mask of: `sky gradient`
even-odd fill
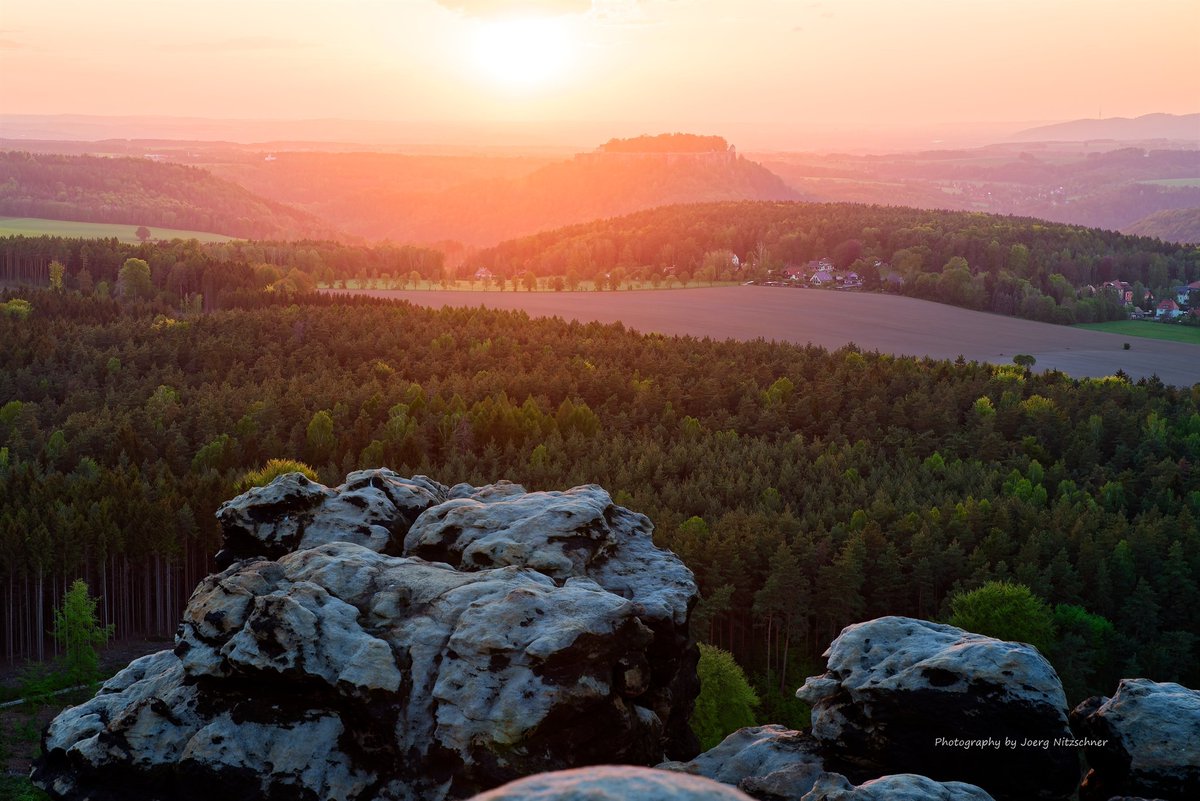
[[[4,0],[0,17],[0,114],[158,115],[250,119],[336,118],[446,123],[462,127],[516,126],[567,139],[672,130],[723,134],[752,146],[783,146],[845,131],[1010,129],[1076,118],[1200,112],[1200,80],[1194,57],[1200,33],[1200,2],[1189,0],[870,0],[547,0],[108,0]]]

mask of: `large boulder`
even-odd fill
[[[334,491],[290,475],[221,507],[222,522],[236,545],[286,551],[276,558],[245,558],[203,581],[188,603],[173,649],[138,661],[107,683],[93,700],[61,714],[48,730],[34,780],[56,797],[95,800],[228,797],[418,801],[461,798],[531,773],[605,762],[651,763],[695,755],[695,741],[686,724],[696,692],[696,649],[687,637],[687,618],[697,593],[691,574],[674,555],[654,548],[647,518],[616,507],[600,487],[583,487],[563,493],[528,493],[515,484],[453,488],[370,470]],[[410,549],[417,550],[455,562],[389,554]],[[495,553],[491,566],[463,553]],[[408,522],[427,494],[437,501]],[[396,500],[413,486],[411,506]]]
[[[537,775],[519,780],[476,796],[470,801],[753,801],[749,797],[725,785],[702,778],[646,768],[626,766],[598,766],[567,770]]]
[[[889,775],[854,786],[842,775],[835,773],[822,776],[811,791],[803,796],[802,801],[995,801],[990,795],[976,786],[959,782],[936,782],[924,776],[908,774]]]
[[[717,746],[687,762],[666,762],[658,768],[700,776],[734,786],[753,797],[767,801],[800,801],[813,787],[816,781],[825,774],[819,744],[808,734],[772,724],[741,729],[729,735]]]
[[[1175,683],[1159,683],[1145,679],[1123,679],[1112,698],[1098,696],[1085,700],[1071,712],[1071,725],[1084,746],[1090,768],[1079,793],[1082,801],[1104,801],[1116,795],[1142,796],[1170,801],[1200,798],[1200,693]]]
[[[1000,801],[1056,800],[1071,797],[1079,779],[1077,751],[1068,744],[1071,738],[1062,686],[1051,665],[1030,645],[996,640],[945,625],[904,617],[885,617],[846,627],[826,652],[828,672],[809,679],[796,695],[812,706],[812,735],[820,742],[826,766],[858,783],[887,774],[916,773],[938,780],[969,782],[983,788]]]

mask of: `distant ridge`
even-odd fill
[[[1141,140],[1162,139],[1200,142],[1200,113],[1181,115],[1154,113],[1133,118],[1085,119],[1036,127],[1020,131],[1010,137],[1009,141],[1024,142],[1044,141]]]
[[[332,238],[338,233],[317,217],[283,203],[266,199],[197,167],[159,162],[151,158],[77,156],[0,151],[0,216],[196,230],[234,237],[266,239]]]

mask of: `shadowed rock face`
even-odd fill
[[[1067,745],[1054,746],[1055,739],[1071,739],[1062,686],[1049,663],[1031,646],[997,640],[936,623],[900,617],[886,617],[847,627],[826,651],[828,673],[809,679],[796,695],[812,705],[812,735],[819,741],[826,766],[859,782],[886,774],[917,773],[939,780],[958,780],[978,785],[1002,801],[1050,800],[1071,797],[1078,783],[1077,750]]]
[[[687,616],[697,592],[690,572],[673,555],[653,547],[648,519],[614,506],[602,488],[585,486],[563,493],[527,493],[515,484],[445,487],[423,478],[403,479],[387,471],[361,471],[333,490],[290,475],[221,506],[227,552],[266,554],[242,559],[200,583],[185,611],[174,648],[137,661],[105,685],[93,700],[60,714],[48,731],[34,780],[56,797],[73,799],[230,798],[437,801],[465,796],[527,774],[602,761],[653,764],[667,755],[687,758],[696,752],[687,721],[696,692],[695,649],[687,637]],[[417,551],[446,561],[387,553]]]
[[[1071,724],[1078,737],[1089,741],[1086,750],[1090,770],[1080,790],[1081,801],[1105,800],[1117,795],[1141,796],[1171,801],[1200,798],[1200,692],[1172,683],[1159,683],[1144,679],[1123,679],[1112,698],[1098,696],[1087,699],[1071,712]]]

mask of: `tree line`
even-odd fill
[[[436,249],[386,243],[373,246],[343,244],[326,240],[270,241],[242,241],[202,244],[195,240],[178,239],[167,242],[124,243],[116,239],[11,236],[0,238],[0,284],[47,286],[51,284],[51,263],[61,265],[60,286],[87,296],[118,294],[120,270],[129,259],[139,259],[149,266],[152,289],[145,298],[156,300],[166,309],[190,298],[201,298],[209,311],[221,307],[224,297],[264,290],[288,296],[310,291],[319,283],[351,278],[392,278],[415,275],[424,280],[440,280],[446,276],[444,253]]]
[[[885,613],[945,618],[950,596],[997,580],[1021,583],[1058,611],[1054,657],[1072,695],[1110,689],[1118,675],[1197,682],[1200,484],[1200,390],[1126,379],[1084,380],[1017,367],[928,360],[758,341],[741,343],[635,334],[618,325],[581,324],[478,309],[432,310],[382,301],[256,292],[229,296],[230,308],[186,318],[164,314],[161,307],[62,291],[28,290],[26,315],[0,315],[0,590],[0,651],[8,661],[50,655],[49,616],[76,578],[84,578],[101,598],[99,616],[122,636],[169,636],[190,591],[208,570],[219,539],[213,513],[247,473],[278,457],[303,460],[329,485],[356,468],[381,466],[481,485],[505,477],[533,489],[559,489],[593,481],[656,523],[656,541],[678,553],[695,573],[703,596],[694,624],[703,640],[733,653],[777,703],[816,663],[828,642],[844,625]]]

